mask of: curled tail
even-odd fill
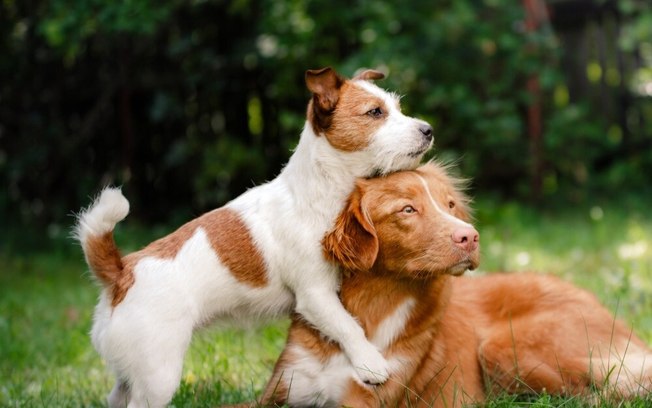
[[[90,268],[105,287],[113,288],[113,305],[117,304],[122,299],[117,299],[116,294],[124,292],[124,286],[129,287],[133,281],[132,274],[125,271],[120,253],[113,238],[113,231],[117,223],[123,220],[129,212],[129,203],[118,188],[105,188],[89,207],[79,214],[74,234],[81,244],[87,262]]]

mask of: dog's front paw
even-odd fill
[[[375,385],[384,383],[389,378],[389,364],[379,351],[375,348],[371,348],[365,353],[361,353],[357,355],[352,359],[352,363],[361,381],[366,384]]]

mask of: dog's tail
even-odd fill
[[[123,278],[123,265],[121,256],[113,237],[113,231],[117,223],[123,220],[129,212],[129,203],[118,188],[105,188],[89,207],[80,213],[74,231],[74,235],[81,245],[88,265],[98,279],[107,287],[115,287]]]

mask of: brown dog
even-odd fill
[[[460,190],[460,183],[448,175],[444,167],[429,163],[414,171],[397,173],[383,178],[359,181],[334,230],[323,240],[326,254],[344,266],[346,275],[341,290],[342,303],[359,320],[369,339],[382,350],[390,365],[390,379],[385,384],[373,387],[360,383],[338,344],[328,340],[298,315],[294,317],[287,342],[262,399],[263,404],[287,404],[291,406],[427,406],[448,407],[483,401],[490,389],[521,393],[586,394],[593,385],[612,396],[623,397],[651,392],[652,386],[652,351],[621,322],[616,320],[591,294],[553,277],[529,274],[513,275],[494,275],[477,278],[453,278],[478,265],[478,233],[465,220],[469,220],[468,200]]]

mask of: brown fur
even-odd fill
[[[334,148],[344,151],[358,151],[363,149],[369,144],[371,136],[384,124],[387,113],[383,100],[379,98],[370,98],[370,94],[351,81],[346,81],[328,67],[318,71],[307,71],[306,76],[306,82],[313,95],[307,110],[308,119],[312,124],[315,134],[325,136]],[[380,72],[370,70],[364,72],[354,79],[374,80],[384,77]],[[383,113],[378,116],[369,115],[370,111],[379,107]],[[360,129],[364,129],[365,136],[360,134]]]
[[[375,230],[367,214],[362,212],[361,198],[362,194],[358,186],[350,197],[345,207],[348,216],[344,217],[340,216],[336,221],[334,230],[324,238],[323,242],[325,257],[332,261],[340,262],[346,271],[354,271],[367,270],[372,267],[378,252],[378,241]]]
[[[340,93],[340,89],[345,80],[329,67],[318,70],[308,70],[305,75],[306,86],[314,94],[308,105],[307,112],[308,121],[312,124],[314,132],[317,136],[330,127],[332,119],[333,112],[338,103]]]
[[[223,208],[215,211],[206,224],[206,229],[212,246],[217,253],[222,263],[227,266],[236,279],[253,287],[263,287],[267,284],[266,266],[262,255],[255,245],[247,227],[236,212]]]
[[[384,384],[370,388],[351,379],[341,405],[354,407],[413,406],[457,407],[463,404],[484,401],[488,391],[527,392],[561,394],[587,394],[592,383],[599,387],[610,381],[606,388],[620,397],[651,390],[652,382],[652,351],[621,322],[614,319],[592,294],[554,277],[530,274],[509,275],[501,274],[477,278],[458,278],[450,276],[462,258],[472,268],[477,265],[477,250],[460,254],[450,242],[450,226],[425,206],[424,193],[412,172],[403,172],[381,179],[361,181],[332,233],[323,242],[330,255],[352,269],[342,282],[341,297],[344,305],[360,322],[370,339],[380,323],[409,297],[417,301],[405,328],[384,353],[387,358],[402,358],[403,364]],[[291,384],[287,383],[294,361],[293,346],[300,346],[324,362],[340,349],[296,316],[289,331],[287,345],[276,365],[273,375],[261,400],[262,404],[285,403]],[[416,171],[424,176],[437,203],[461,219],[469,219],[468,200],[460,191],[460,183],[446,174],[441,166],[427,165]],[[647,355],[648,363],[644,370],[629,377],[610,352],[624,353]],[[365,251],[378,252],[373,266],[364,270],[353,260],[358,252],[367,257]],[[367,240],[350,239],[362,232],[378,237],[377,250]],[[398,211],[409,203],[421,216],[407,218]],[[608,378],[609,369],[616,367]]]
[[[204,229],[213,248],[223,264],[228,268],[236,279],[253,287],[261,287],[267,284],[266,266],[262,255],[256,247],[246,226],[235,211],[227,208],[221,208],[205,214],[185,224],[174,232],[151,243],[141,250],[130,254],[122,258],[114,242],[112,232],[98,238],[92,236],[88,241],[89,248],[85,251],[88,255],[89,265],[101,280],[111,288],[112,306],[117,306],[124,298],[135,281],[133,269],[140,260],[146,257],[155,257],[161,259],[170,259],[175,257],[181,248],[200,227]]]
[[[385,75],[381,72],[376,70],[368,69],[363,71],[356,75],[353,79],[356,80],[377,80],[384,79]]]
[[[100,281],[111,288],[112,305],[114,307],[124,299],[128,290],[134,284],[134,278],[130,268],[125,268],[122,261],[122,258],[113,238],[113,232],[109,232],[101,236],[90,236],[85,243],[86,247],[85,250],[89,267],[93,270]]]

